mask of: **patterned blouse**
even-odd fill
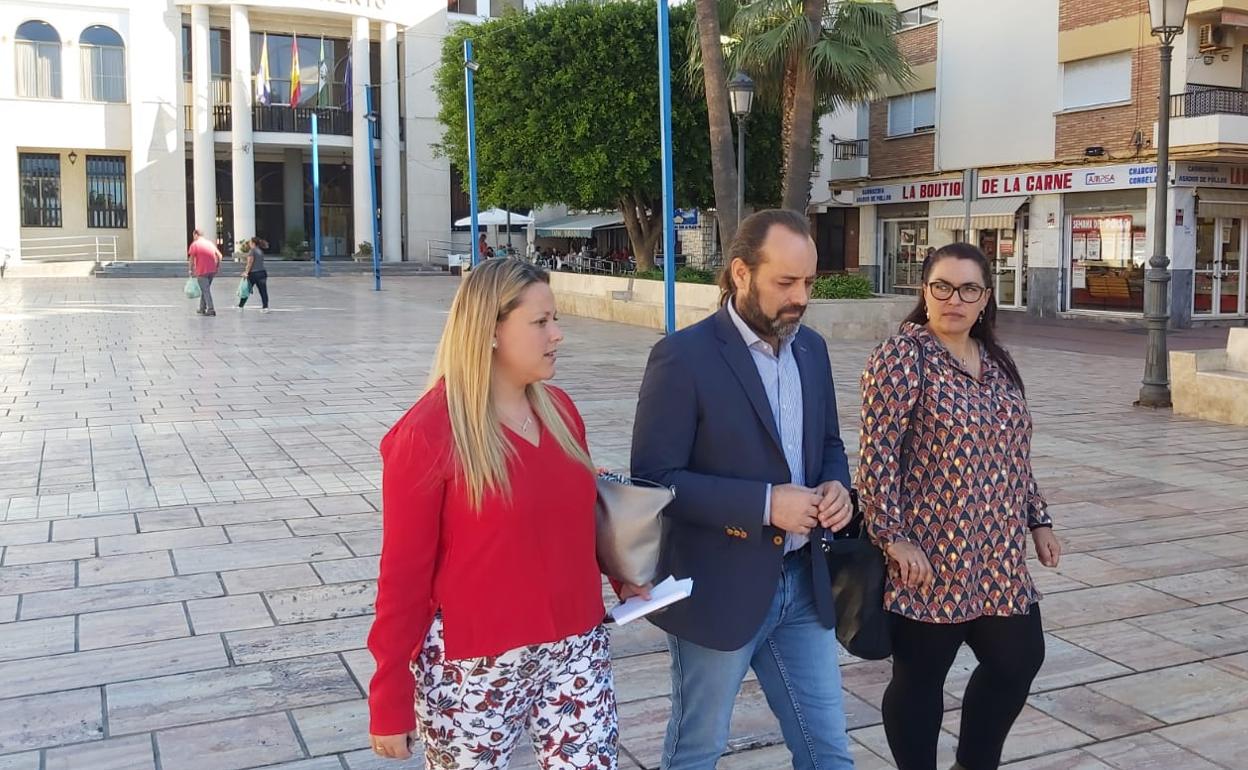
[[[1032,421],[1023,395],[981,345],[981,378],[977,381],[926,327],[907,323],[900,334],[881,344],[870,356],[862,378],[863,405],[857,485],[871,538],[882,548],[898,540],[913,542],[927,554],[936,576],[932,590],[910,588],[901,584],[895,566],[890,564],[884,599],[887,610],[915,620],[938,623],[966,622],[980,617],[1024,614],[1041,598],[1026,567],[1028,529],[1052,524],[1030,468]],[[925,388],[920,400],[916,345],[922,345],[925,358]],[[917,423],[905,448],[900,445],[913,411]],[[906,476],[899,479],[899,460],[903,452],[910,456]]]

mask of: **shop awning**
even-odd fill
[[[621,226],[623,222],[623,215],[617,211],[612,213],[568,216],[537,224],[535,230],[537,236],[546,237],[577,238],[589,238],[596,229]]]
[[[1198,201],[1197,216],[1205,218],[1225,217],[1230,218],[1244,217],[1248,210],[1248,190],[1212,188],[1198,188],[1196,194]]]
[[[1026,196],[988,198],[978,199],[971,202],[971,229],[1013,229],[1017,211],[1027,200]],[[966,202],[961,200],[934,201],[929,204],[929,216],[933,228],[948,230],[962,230],[965,226]]]

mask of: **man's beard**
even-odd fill
[[[766,338],[782,339],[792,335],[796,332],[806,309],[806,305],[786,305],[780,308],[775,318],[767,316],[760,306],[757,283],[752,283],[744,298],[736,305],[736,309],[743,320],[759,335]],[[787,312],[795,312],[797,317],[790,320],[781,319]]]

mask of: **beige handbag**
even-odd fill
[[[675,497],[675,490],[646,480],[603,474],[597,480],[596,527],[596,550],[600,568],[607,576],[631,585],[645,585],[655,580],[659,557],[662,533],[661,513]]]

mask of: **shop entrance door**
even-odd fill
[[[1019,244],[1016,238],[1016,231],[1012,229],[978,230],[978,245],[992,265],[993,277],[992,287],[999,308],[1018,309],[1025,306],[1025,293],[1023,283],[1023,272]]]
[[[1247,272],[1245,254],[1248,249],[1248,231],[1242,218],[1202,218],[1198,220],[1197,250],[1193,292],[1193,315],[1197,317],[1218,318],[1242,316],[1248,313],[1248,299],[1245,295]]]

